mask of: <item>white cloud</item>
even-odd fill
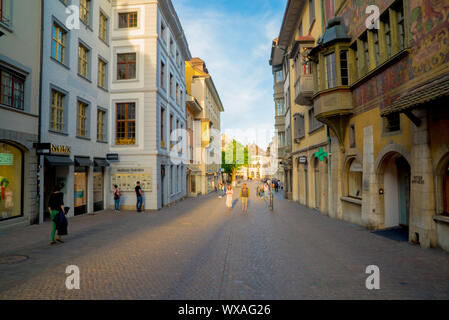
[[[271,69],[268,63],[271,51],[271,42],[278,34],[283,12],[276,12],[264,11],[247,16],[235,10],[229,12],[208,6],[200,9],[193,7],[194,1],[176,1],[175,6],[179,15],[193,56],[197,56],[205,60],[208,68],[213,78],[225,109],[222,115],[222,131],[231,129],[239,135],[244,135],[243,131],[239,133],[237,129],[244,129],[249,128],[256,129],[273,130],[274,116],[273,90]],[[265,8],[269,2],[261,1],[260,6]],[[245,139],[244,136],[234,136],[238,139]]]

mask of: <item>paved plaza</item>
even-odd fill
[[[225,211],[225,199],[219,199],[215,194],[195,199],[186,199],[160,211],[143,213],[106,211],[93,215],[80,216],[69,219],[69,233],[64,244],[49,246],[50,224],[36,225],[0,232],[0,299],[268,299],[449,299],[449,254],[439,249],[424,249],[406,242],[398,242],[375,234],[359,226],[329,218],[284,199],[280,193],[275,196],[275,211],[271,212],[266,202],[255,197],[255,184],[252,184],[248,213],[242,213],[239,199],[235,197],[233,211]],[[365,286],[367,265],[377,265],[380,270],[380,290],[368,290]],[[65,285],[67,265],[77,265],[80,271],[80,290],[68,290]]]

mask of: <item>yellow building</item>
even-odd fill
[[[186,61],[185,67],[186,91],[188,95],[187,100],[199,106],[194,109],[199,111],[194,115],[193,122],[193,126],[192,153],[193,151],[192,163],[187,166],[190,171],[188,183],[190,187],[190,195],[207,194],[215,189],[221,179],[221,136],[220,131],[221,125],[220,120],[221,114],[224,110],[217,90],[203,60],[199,58],[193,58],[189,61]]]
[[[291,146],[285,161],[288,167],[287,180],[287,188],[288,198],[324,213],[328,213],[328,164],[327,157],[317,157],[324,152],[329,152],[327,127],[315,118],[315,110],[312,102],[313,86],[312,64],[308,60],[308,54],[315,45],[323,30],[322,23],[321,5],[319,1],[296,0],[288,2],[277,44],[285,52],[283,65],[285,77],[284,88],[285,99],[287,100],[286,123],[289,123],[290,130],[285,130],[290,134]]]
[[[370,1],[345,1],[335,1],[335,7],[326,8],[325,17],[326,29],[309,56],[313,62],[314,88],[313,102],[317,119],[327,124],[330,129],[331,146],[330,165],[331,169],[330,216],[362,225],[372,229],[398,228],[406,231],[409,240],[425,247],[439,246],[449,250],[449,177],[449,115],[447,108],[449,89],[449,44],[448,0],[439,2],[436,9],[434,1],[389,0],[376,2],[380,10],[380,19],[370,19],[365,10]]]

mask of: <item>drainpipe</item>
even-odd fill
[[[41,0],[41,19],[40,42],[40,53],[39,88],[39,112],[38,119],[39,119],[38,126],[38,143],[42,143],[41,138],[41,128],[42,116],[41,117],[42,110],[42,86],[43,72],[42,68],[43,64],[43,51],[44,19],[44,0]],[[37,155],[37,162],[38,178],[39,176],[38,183],[38,190],[39,196],[37,200],[38,204],[38,208],[39,224],[43,224],[43,196],[42,192],[43,190],[42,184],[42,180],[44,171],[41,167],[43,158],[41,155]]]
[[[327,130],[328,148],[328,214],[330,214],[332,202],[331,198],[332,192],[332,173],[331,168],[332,168],[331,164],[332,156],[332,149],[330,136],[329,132],[329,128],[330,127],[326,126]]]

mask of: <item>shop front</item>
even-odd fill
[[[50,214],[48,210],[48,205],[49,199],[58,184],[61,184],[65,187],[61,190],[65,196],[65,203],[67,202],[68,176],[69,176],[71,167],[75,164],[71,158],[70,160],[70,147],[66,146],[57,146],[49,143],[49,153],[44,158],[44,182],[43,207],[44,219],[50,219]]]
[[[76,156],[75,159],[74,182],[74,212],[75,216],[87,213],[88,211],[88,187],[89,167],[93,166],[93,163],[89,157]]]
[[[23,160],[24,155],[22,150],[10,143],[0,141],[0,221],[23,216],[23,173],[24,169]]]
[[[105,208],[104,183],[105,167],[110,166],[107,160],[103,158],[96,158],[94,159],[93,182],[93,204],[94,212],[104,210]]]

